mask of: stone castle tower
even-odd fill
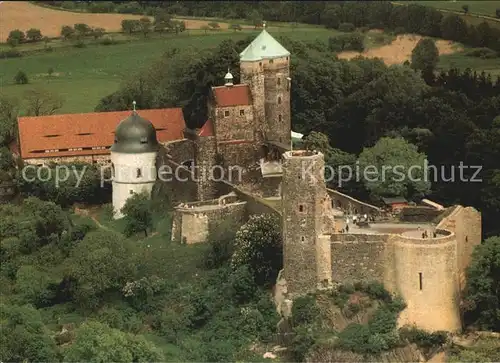
[[[116,127],[114,143],[111,148],[111,157],[113,177],[112,184],[112,200],[115,219],[123,217],[121,210],[130,196],[137,193],[146,192],[150,194],[157,177],[156,167],[155,163],[159,145],[156,135],[156,131],[151,122],[140,117],[134,109],[130,116],[124,120]]]
[[[257,141],[273,141],[289,145],[291,136],[290,95],[290,53],[264,29],[260,34],[240,55],[240,68],[241,82],[249,85],[253,99],[254,121]]]
[[[285,278],[289,297],[307,292],[312,292],[321,287],[327,287],[331,282],[331,260],[329,255],[330,241],[330,234],[334,228],[334,221],[325,221],[324,217],[331,208],[331,202],[327,194],[324,179],[324,155],[318,152],[301,150],[285,152],[283,156],[282,198],[283,250]]]

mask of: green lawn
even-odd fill
[[[101,98],[117,90],[122,81],[160,58],[162,54],[170,48],[183,48],[191,46],[200,49],[215,47],[223,40],[232,39],[236,41],[244,39],[250,35],[256,36],[260,31],[222,32],[205,34],[202,30],[201,33],[196,33],[177,35],[167,35],[150,39],[138,39],[114,45],[106,45],[90,44],[85,48],[76,48],[71,46],[57,47],[55,43],[53,51],[26,55],[20,58],[0,59],[0,81],[1,91],[6,94],[22,98],[24,92],[29,89],[39,87],[59,93],[66,100],[59,113],[69,113],[92,112]],[[275,36],[286,35],[298,40],[319,39],[325,41],[335,32],[322,28],[308,27],[304,28],[279,28],[269,31]],[[28,85],[16,85],[13,80],[15,75],[20,70],[26,72],[30,81]],[[48,68],[53,68],[54,73],[52,77],[47,76]],[[23,46],[18,49],[23,52]],[[33,50],[28,47],[24,50]]]
[[[462,5],[469,5],[469,11],[471,14],[486,15],[484,16],[496,17],[496,9],[500,8],[500,1],[469,0],[467,1],[408,1],[408,3],[415,3],[440,9],[446,10],[463,12]]]
[[[441,56],[439,61],[438,68],[441,69],[459,68],[461,69],[470,68],[475,71],[479,73],[483,71],[492,75],[493,77],[500,76],[500,58],[486,59],[482,59],[477,57],[467,56],[464,52],[454,54],[446,55]]]

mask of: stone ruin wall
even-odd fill
[[[230,228],[235,231],[246,222],[246,202],[239,201],[234,198],[226,198],[227,202],[222,206],[217,199],[209,201],[189,203],[185,206],[179,206],[175,208],[172,229],[172,241],[189,244],[202,243],[206,242],[209,237],[212,233],[225,232],[225,228]]]

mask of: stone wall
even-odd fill
[[[460,291],[465,285],[465,274],[467,266],[469,266],[472,253],[475,247],[480,244],[482,239],[481,218],[481,213],[471,207],[456,206],[452,212],[439,223],[438,228],[445,229],[452,231],[456,234],[457,248],[457,257],[458,275],[460,286]]]
[[[399,315],[399,325],[414,324],[420,328],[429,331],[445,330],[454,332],[461,329],[461,324],[459,306],[459,294],[457,274],[457,245],[454,233],[438,233],[441,237],[425,239],[400,236],[392,236],[391,241],[394,251],[394,278],[384,282],[387,289],[401,295],[408,307]],[[390,282],[395,284],[390,287]]]
[[[289,63],[289,57],[284,57],[263,61],[264,71],[265,105],[265,119],[268,123],[267,128],[267,139],[287,144],[290,144],[291,132],[290,95],[290,85],[288,79],[290,74]]]
[[[196,177],[191,170],[173,160],[168,153],[167,147],[161,147],[158,153],[156,161],[156,166],[158,170],[158,178],[153,188],[152,195],[162,198],[166,197],[173,202],[185,202],[197,200],[197,196],[198,192],[197,188]],[[173,146],[173,150],[180,155],[180,160],[187,160],[182,158],[190,156],[189,151],[183,152],[184,147],[189,150],[188,143],[173,144],[179,147]],[[167,172],[169,173],[162,173],[162,170]],[[173,176],[171,172],[175,173]]]
[[[162,148],[164,149],[164,153],[168,155],[172,159],[178,163],[181,164],[185,162],[190,160],[194,160],[195,156],[195,149],[196,145],[194,141],[187,139],[182,139],[180,140],[176,140],[168,142],[162,144]]]
[[[340,192],[332,189],[326,189],[332,201],[332,205],[334,208],[342,210],[347,213],[352,214],[379,214],[382,212],[380,208],[358,200]]]
[[[217,171],[215,167],[216,163],[216,150],[215,137],[211,136],[207,137],[199,137],[196,143],[195,160],[194,164],[196,169],[195,174],[197,178],[197,200],[209,200],[215,198],[217,193],[215,182],[217,175],[215,174]]]
[[[226,191],[230,190],[237,194],[239,199],[246,202],[246,210],[247,216],[254,215],[269,214],[281,219],[281,215],[280,211],[276,209],[269,203],[265,200],[259,197],[245,191],[235,185],[228,183],[221,183],[228,188]]]
[[[225,179],[234,184],[239,184],[249,180],[252,168],[257,168],[257,162],[259,159],[259,150],[254,143],[247,142],[237,143],[232,142],[224,143],[220,142],[217,146],[217,152],[220,156],[222,165],[226,171],[227,176]],[[232,171],[228,171],[230,167]]]
[[[227,204],[223,205],[219,205],[219,201],[216,199],[202,205],[194,203],[193,204],[175,208],[173,220],[172,235],[172,240],[189,244],[201,243],[206,242],[211,233],[216,233],[227,226],[231,226],[231,229],[236,230],[246,222],[246,202],[242,201]]]
[[[217,138],[217,141],[240,140],[254,140],[254,118],[252,105],[238,105],[240,106],[226,107],[221,107],[213,108],[212,114],[214,118],[214,132]]]
[[[427,222],[431,222],[443,212],[436,209],[436,208],[421,206],[407,206],[402,209],[399,215],[399,220],[406,222],[421,222],[419,223]]]
[[[387,235],[349,234],[333,234],[331,237],[331,251],[332,281],[337,282],[350,283],[358,281],[383,281],[384,277],[384,268],[386,244],[388,237]]]
[[[265,136],[268,130],[265,121],[265,98],[264,75],[263,65],[262,61],[246,61],[248,62],[240,61],[240,73],[241,83],[249,85],[252,96],[254,125],[252,130],[255,130],[255,140],[262,143],[265,139]]]
[[[52,163],[56,164],[67,163],[74,163],[79,162],[91,164],[96,164],[106,166],[111,162],[110,154],[106,154],[102,155],[90,155],[74,156],[52,157],[42,158],[44,157],[36,158],[28,158],[23,160],[25,164],[36,165],[42,166],[43,165],[48,165]]]

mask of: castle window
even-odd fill
[[[259,62],[259,66],[262,67],[262,62]]]
[[[270,59],[269,62],[269,64],[273,64],[273,59]]]
[[[468,236],[465,237],[465,242],[468,242]]]
[[[137,178],[140,178],[142,176],[142,172],[140,168],[137,168]]]
[[[129,194],[132,194],[130,195],[134,194],[134,191],[133,190],[129,190]]]
[[[287,62],[288,61],[288,57],[286,57]]]
[[[224,116],[227,117],[229,116],[229,111],[227,110],[225,111],[224,112]]]
[[[304,212],[304,205],[300,204],[299,205],[299,212]]]
[[[303,236],[301,236],[301,241],[304,242],[305,241],[305,237]]]
[[[115,174],[115,167],[113,163],[111,163],[112,175],[113,178]]]
[[[278,104],[281,104],[281,99],[282,101],[281,97],[278,97]]]
[[[243,116],[245,114],[245,110],[241,109],[240,112],[240,116]]]
[[[422,274],[420,271],[419,276],[419,289],[422,290]]]
[[[278,118],[279,122],[283,121],[282,120],[282,115],[280,114],[279,113]]]
[[[279,78],[277,78],[277,85],[279,86],[281,83],[281,79]]]

